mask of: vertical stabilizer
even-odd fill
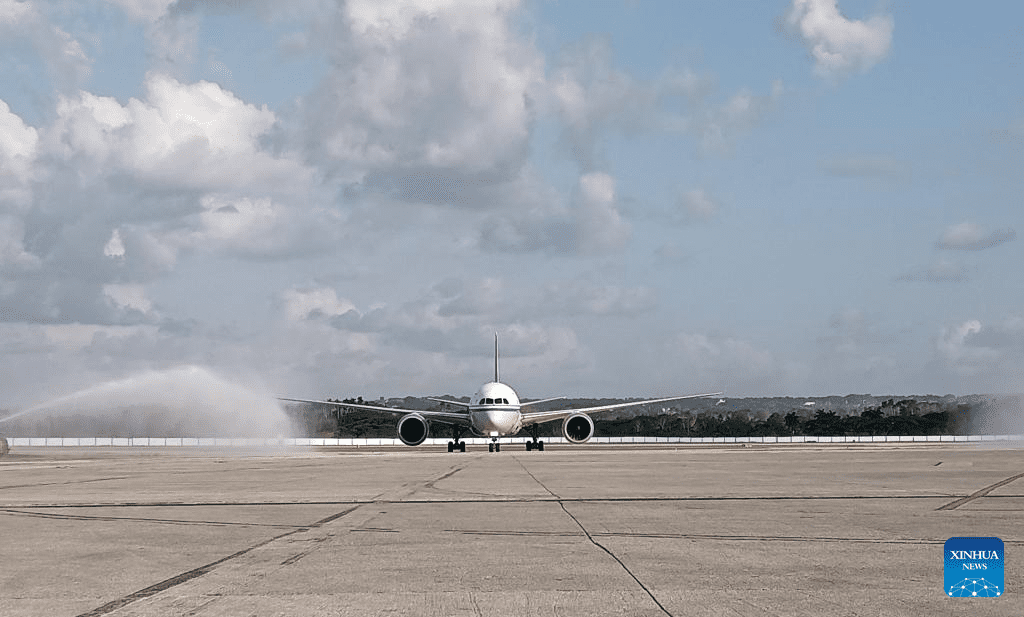
[[[498,334],[499,333],[495,332],[495,349],[494,372],[494,381],[499,383],[499,377],[498,354]]]

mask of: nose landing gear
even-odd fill
[[[500,452],[500,444],[497,440],[497,437],[492,437],[492,443],[488,444],[489,452]]]

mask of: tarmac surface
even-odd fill
[[[213,616],[288,615],[844,615],[1022,615],[1024,605],[1024,449],[945,444],[793,445],[769,446],[551,446],[543,453],[512,449],[449,454],[437,448],[244,451],[189,448],[19,448],[0,459],[0,615],[190,615]],[[1005,542],[1005,592],[1000,598],[949,599],[943,592],[943,542],[953,536],[998,536]]]

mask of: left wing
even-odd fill
[[[397,408],[384,407],[372,405],[347,403],[321,400],[312,400],[278,397],[277,400],[304,403],[329,405],[344,408],[375,411],[400,415],[414,413],[418,414],[426,419],[443,423],[461,425],[470,425],[470,418],[468,413],[431,411]]]
[[[646,400],[584,408],[555,410],[536,412],[522,412],[522,420],[524,426],[561,419],[576,413],[598,413],[620,408],[680,400],[716,396],[720,396],[723,392],[690,395]]]

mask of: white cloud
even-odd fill
[[[900,367],[899,360],[890,352],[895,343],[893,335],[880,332],[873,319],[862,310],[850,308],[831,315],[826,332],[817,339],[818,352],[812,366],[815,382],[827,392],[836,393],[847,391],[856,384],[872,384],[886,388],[894,387],[898,390],[905,387],[897,381]]]
[[[13,203],[22,205],[26,204],[30,196],[29,183],[33,175],[33,165],[37,156],[39,139],[37,129],[27,126],[20,117],[12,112],[6,102],[0,99],[0,171],[0,206],[9,201]]]
[[[694,133],[700,136],[700,145],[703,152],[716,153],[729,153],[738,136],[756,126],[776,105],[783,95],[784,89],[781,81],[776,80],[772,84],[771,93],[764,95],[756,95],[746,89],[742,89],[727,100],[718,105],[709,104],[695,114]]]
[[[557,314],[574,315],[616,315],[635,316],[649,311],[657,306],[657,295],[652,288],[641,286],[627,287],[572,279],[547,283],[538,303],[539,312],[548,315]]]
[[[739,337],[695,332],[680,332],[664,341],[664,357],[660,363],[672,369],[674,377],[685,376],[687,383],[701,384],[709,388],[727,388],[732,392],[756,392],[762,395],[771,395],[787,391],[798,376],[796,368],[779,360],[769,351]]]
[[[192,241],[196,244],[218,243],[245,247],[255,243],[263,245],[283,238],[283,234],[278,235],[283,226],[284,208],[272,202],[270,198],[253,199],[247,198],[228,200],[216,195],[206,195],[199,201],[204,210],[200,213],[201,229],[192,234]]]
[[[50,24],[32,1],[0,0],[0,42],[22,39],[29,41],[45,63],[60,89],[70,88],[83,82],[90,74],[92,61],[86,54],[77,40],[61,28]]]
[[[133,310],[143,314],[148,314],[153,310],[152,302],[147,298],[144,286],[136,284],[108,284],[103,286],[103,292],[112,303],[118,308],[123,309]]]
[[[33,3],[29,0],[24,1],[12,0],[0,0],[0,24],[11,26],[16,26],[26,22],[33,18],[36,12]]]
[[[0,216],[0,274],[36,269],[39,265],[39,258],[25,251],[24,240],[24,229],[20,220],[12,217]]]
[[[108,257],[114,258],[123,257],[125,253],[125,246],[123,241],[119,229],[114,229],[109,240],[108,241],[103,250],[103,254]]]
[[[597,254],[620,249],[627,243],[631,235],[631,226],[622,219],[616,206],[615,180],[607,173],[590,173],[581,177],[578,197],[576,201],[575,217],[578,231],[576,241],[577,251],[586,254]]]
[[[964,222],[947,228],[941,239],[937,243],[938,248],[952,250],[966,250],[975,251],[990,248],[1014,240],[1017,233],[1012,229],[1000,229],[987,232],[979,225],[969,222]]]
[[[332,63],[329,74],[305,104],[309,147],[327,164],[346,170],[354,179],[371,170],[400,173],[407,169],[454,170],[471,174],[506,174],[519,168],[524,157],[533,116],[529,101],[532,91],[544,80],[541,54],[515,33],[513,17],[520,3],[504,1],[475,2],[473,1],[385,3],[362,1],[348,2],[340,13],[328,18],[320,42],[328,47]]]
[[[110,3],[118,6],[123,9],[126,13],[136,19],[148,22],[153,22],[166,14],[169,6],[175,3],[176,0],[106,0]]]
[[[670,70],[653,79],[638,79],[614,66],[611,44],[608,38],[591,37],[561,56],[557,69],[548,78],[544,106],[557,112],[565,126],[564,143],[570,154],[586,171],[601,168],[601,142],[611,132],[633,135],[649,134],[690,135],[696,139],[703,152],[728,152],[737,136],[755,125],[771,109],[782,94],[782,82],[773,82],[771,94],[758,96],[743,88],[724,101],[713,101],[713,80],[689,70]]]
[[[717,214],[721,207],[718,201],[709,195],[702,189],[693,189],[681,195],[677,203],[677,209],[683,220],[687,222],[706,222],[713,218]]]
[[[338,298],[337,293],[334,289],[325,287],[309,289],[291,289],[282,293],[283,311],[288,321],[297,322],[317,317],[329,317],[343,315],[348,312],[356,310],[355,305],[343,298]]]
[[[186,84],[152,72],[146,76],[146,97],[124,103],[83,91],[71,96],[59,96],[53,124],[37,131],[1,106],[0,164],[14,172],[0,179],[0,199],[17,205],[0,226],[0,264],[6,272],[33,270],[33,276],[13,278],[0,287],[0,300],[11,305],[21,320],[128,325],[155,318],[139,297],[125,295],[136,286],[172,272],[183,250],[254,256],[301,254],[324,249],[338,222],[324,207],[315,205],[312,171],[292,156],[269,153],[260,141],[277,121],[272,111],[247,104],[213,83]]]
[[[788,16],[788,24],[797,30],[815,61],[815,72],[823,76],[838,75],[856,70],[866,71],[887,56],[891,46],[894,21],[890,15],[877,14],[864,21],[847,19],[840,11],[837,0],[794,0]]]
[[[912,282],[957,283],[961,283],[970,280],[970,272],[964,264],[943,259],[940,259],[927,266],[921,267],[899,276],[896,280]]]
[[[960,375],[976,375],[991,369],[992,365],[998,360],[1000,354],[998,350],[993,347],[978,344],[976,338],[984,330],[980,320],[972,319],[950,327],[943,327],[941,333],[936,342],[936,350],[948,368]]]
[[[130,99],[124,107],[114,99],[81,92],[73,97],[61,97],[57,106],[57,120],[45,133],[43,148],[78,168],[80,174],[99,176],[128,172],[133,182],[185,189],[212,191],[235,190],[281,194],[303,193],[309,189],[311,171],[293,157],[267,153],[259,140],[275,125],[276,116],[264,106],[260,108],[242,101],[216,84],[202,81],[192,84],[183,84],[165,75],[150,72],[146,79],[146,100]]]
[[[602,171],[582,175],[573,196],[571,206],[566,208],[554,199],[539,202],[533,207],[502,216],[489,217],[481,228],[480,245],[484,250],[518,252],[540,251],[558,254],[583,255],[597,255],[621,250],[631,238],[631,226],[623,219],[618,210],[614,178]]]

